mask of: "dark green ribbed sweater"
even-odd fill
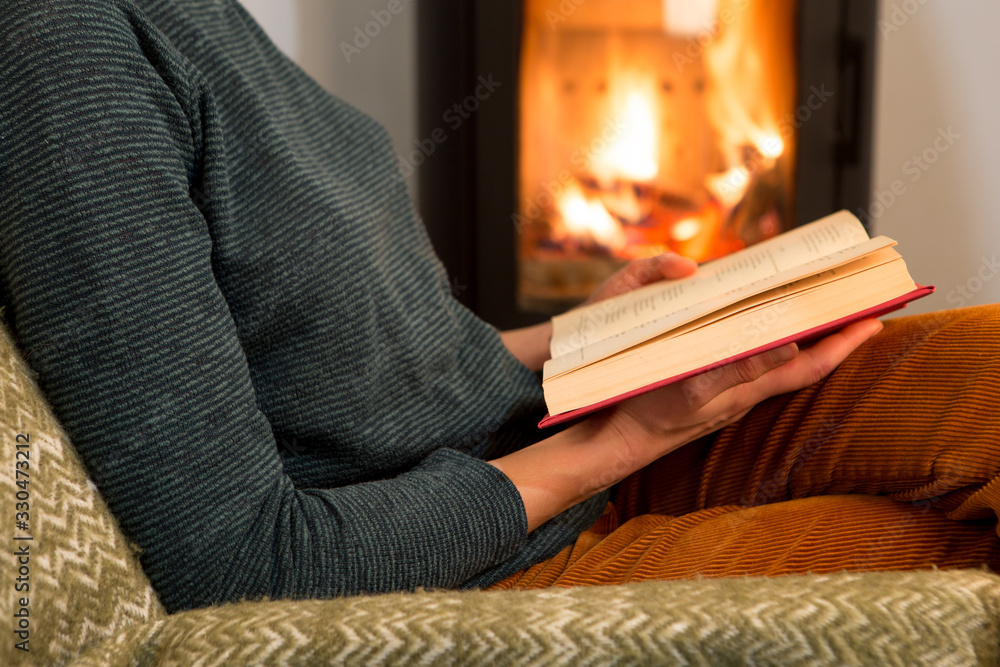
[[[298,598],[489,583],[563,548],[602,510],[604,495],[569,511],[527,537],[523,504],[512,482],[483,460],[531,443],[542,402],[535,377],[505,350],[497,332],[458,305],[405,191],[385,132],[371,119],[327,94],[278,52],[237,3],[227,0],[5,0],[0,18],[0,286],[6,319],[94,480],[127,534],[141,549],[142,563],[169,611],[262,596]]]

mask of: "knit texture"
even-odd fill
[[[142,564],[168,612],[247,598],[303,598],[489,583],[557,552],[599,515],[607,496],[596,497],[527,537],[524,507],[513,483],[483,460],[531,443],[542,403],[536,378],[505,350],[497,332],[457,304],[407,194],[384,130],[363,114],[327,94],[276,50],[241,7],[230,0],[15,0],[4,3],[0,29],[0,305],[46,396],[126,535],[140,547]]]

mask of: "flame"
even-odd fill
[[[788,85],[784,83],[791,78],[787,70],[789,66],[777,40],[767,38],[774,15],[759,3],[748,3],[741,0],[721,0],[719,16],[730,16],[730,21],[722,20],[719,32],[707,46],[704,56],[709,82],[707,93],[707,108],[725,164],[724,174],[709,176],[717,182],[706,184],[715,193],[722,184],[734,184],[734,169],[746,167],[754,172],[773,168],[787,148],[779,127],[778,118],[781,110],[787,106]],[[747,148],[755,149],[757,155],[748,161]],[[725,205],[731,197],[725,196],[719,199]]]
[[[622,183],[648,182],[657,176],[659,167],[657,120],[659,116],[653,83],[626,72],[616,78],[610,97],[610,118],[604,127],[613,128],[613,134],[607,138],[607,147],[593,156],[590,162],[591,173],[601,182],[610,185],[598,195],[585,192],[577,182],[570,183],[556,202],[564,233],[577,239],[591,239],[617,254],[622,254],[628,244],[628,239],[616,216],[635,222],[643,217],[642,210],[632,187],[617,187]]]
[[[608,212],[600,201],[588,200],[582,190],[575,183],[569,185],[557,200],[557,207],[566,231],[569,235],[579,238],[590,237],[600,244],[613,250],[620,250],[625,247],[627,240],[621,226]]]
[[[779,135],[765,135],[761,143],[756,146],[762,155],[768,158],[775,159],[781,156],[784,151],[784,143]]]
[[[649,83],[636,82],[633,77],[624,72],[620,77],[619,92],[613,98],[612,126],[618,127],[619,131],[606,150],[595,156],[592,165],[595,175],[604,180],[626,179],[639,182],[652,180],[659,172],[657,120],[659,116],[656,100]]]
[[[672,237],[679,242],[688,241],[696,237],[702,229],[702,225],[701,221],[695,218],[685,218],[674,225],[672,232]]]
[[[721,174],[714,174],[707,176],[705,181],[706,187],[723,206],[730,208],[735,207],[744,197],[750,183],[750,172],[745,166],[736,166]]]
[[[716,19],[718,11],[718,0],[662,0],[663,8],[664,30],[670,34],[681,37],[695,37],[708,26],[712,25]]]
[[[747,44],[752,41],[741,29],[750,22],[743,20],[727,27],[705,52],[706,62],[713,84],[709,90],[708,109],[723,149],[731,151],[748,145],[755,147],[763,156],[778,157],[784,148],[772,110],[767,103],[767,97],[759,91],[767,89],[766,76],[759,55]]]

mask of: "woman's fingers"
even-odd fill
[[[776,395],[801,389],[818,381],[828,374],[852,352],[882,328],[880,321],[870,319],[855,323],[803,350],[799,350],[794,343],[718,368],[647,394],[640,395],[622,403],[611,413],[612,424],[634,451],[657,457],[695,438],[737,421],[759,402]]]
[[[867,319],[849,325],[843,329],[822,339],[817,343],[802,351],[790,362],[761,375],[758,379],[739,388],[741,393],[747,392],[749,396],[743,397],[756,403],[772,396],[801,389],[817,382],[830,373],[848,357],[858,347],[881,330],[883,325],[879,320]]]
[[[697,263],[692,259],[672,253],[665,253],[657,256],[632,261],[620,271],[612,280],[616,282],[616,291],[620,293],[633,290],[639,287],[666,279],[670,280],[686,277],[694,273],[697,269]]]
[[[640,287],[666,279],[671,280],[687,277],[697,271],[697,264],[694,260],[672,253],[665,253],[657,256],[632,261],[609,278],[597,289],[585,303],[590,304],[627,293]]]
[[[879,320],[867,319],[850,325],[802,351],[793,343],[775,349],[704,373],[684,381],[683,392],[689,406],[696,409],[713,402],[717,405],[733,401],[737,404],[752,405],[772,396],[798,390],[817,382],[835,369],[848,355],[883,328]]]
[[[689,406],[696,409],[711,402],[727,391],[735,387],[754,382],[768,373],[794,359],[798,353],[798,347],[794,342],[775,349],[703,373],[684,381],[682,389]]]
[[[697,262],[690,258],[673,253],[666,253],[650,259],[654,264],[654,269],[659,268],[659,276],[648,281],[653,282],[661,278],[671,280],[683,278],[691,275],[697,271]]]

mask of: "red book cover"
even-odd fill
[[[872,317],[878,317],[901,308],[910,302],[928,295],[935,291],[935,287],[917,285],[917,289],[882,304],[860,311],[856,313],[781,339],[678,375],[670,377],[602,401],[578,409],[552,416],[546,415],[539,423],[540,429],[573,420],[630,398],[668,385],[711,370],[767,351],[792,342],[807,343],[834,332],[853,322]]]

